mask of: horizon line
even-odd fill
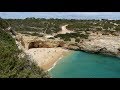
[[[97,19],[93,18],[95,19],[89,19],[91,18],[87,19],[83,18],[84,19],[80,18],[76,19],[78,18],[47,18],[43,17],[45,18],[39,17],[41,18],[37,17],[39,18],[35,17],[31,17],[21,18],[4,18],[0,17],[2,19],[25,19],[29,18],[40,19],[59,19],[72,20],[103,20],[101,19],[108,20],[120,20],[120,19],[114,19],[102,18],[98,19],[97,17]]]

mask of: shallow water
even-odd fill
[[[54,78],[120,78],[120,59],[116,57],[107,56],[103,55],[93,54],[80,51],[75,51],[75,52],[59,61],[55,67],[50,71],[49,70],[50,75]]]

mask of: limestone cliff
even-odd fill
[[[63,42],[65,41],[57,40],[52,40],[41,37],[33,36],[27,36],[20,34],[16,36],[16,40],[19,41],[24,48],[25,49],[27,50],[31,48],[48,48],[59,47],[63,47],[65,43]]]
[[[81,50],[88,51],[95,53],[99,53],[111,55],[118,56],[120,56],[120,50],[119,52],[120,44],[120,36],[108,35],[96,35],[92,36],[89,36],[89,39],[85,40],[81,43],[78,43],[78,47],[79,46]]]
[[[60,47],[68,49],[77,50],[90,51],[88,52],[97,53],[107,54],[109,55],[120,56],[120,36],[118,35],[119,36],[109,35],[102,35],[100,32],[100,35],[97,31],[97,34],[91,34],[88,39],[84,39],[80,40],[80,42],[79,43],[75,42],[76,43],[70,42],[66,42],[61,40],[47,39],[41,37],[33,36],[28,36],[22,35],[20,34],[16,36],[16,38],[21,44],[24,48],[24,49],[28,49],[27,50],[31,48],[47,48]]]

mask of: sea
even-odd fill
[[[50,74],[52,78],[120,78],[120,58],[116,57],[109,56],[105,55],[89,53],[81,51],[74,51],[74,52],[65,57],[58,61],[56,65],[49,71],[49,75]]]

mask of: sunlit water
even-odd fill
[[[52,77],[55,78],[120,78],[120,59],[116,57],[106,56],[105,55],[93,54],[80,51],[75,51],[75,52],[59,61],[55,67],[49,72]]]

